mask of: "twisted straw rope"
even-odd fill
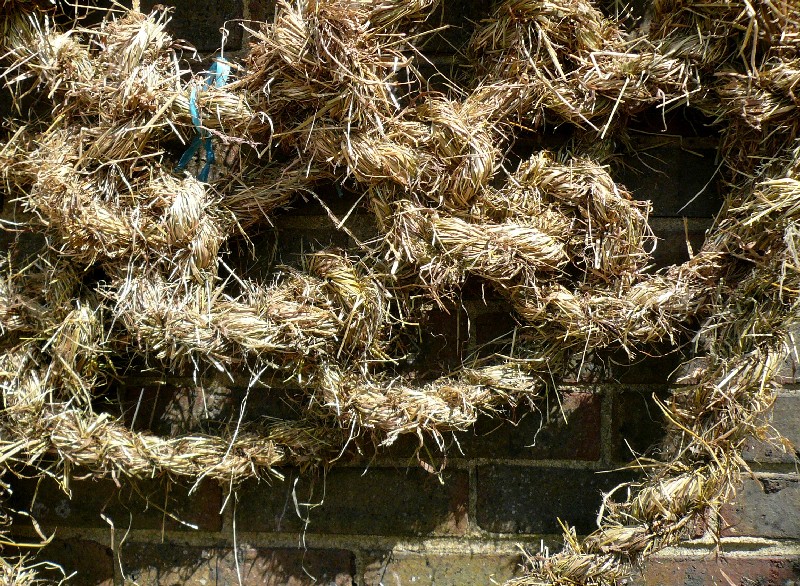
[[[60,102],[58,123],[41,132],[21,131],[4,147],[0,167],[60,254],[81,269],[99,263],[112,281],[108,287],[90,291],[74,277],[61,287],[41,276],[48,271],[9,272],[0,306],[4,339],[4,426],[30,462],[49,450],[101,473],[169,474],[237,481],[283,463],[317,463],[364,433],[387,445],[404,433],[433,436],[472,424],[478,413],[536,397],[548,376],[571,352],[621,347],[633,355],[657,341],[678,342],[684,330],[693,330],[709,361],[698,382],[675,393],[664,407],[669,429],[663,461],[624,503],[607,499],[600,529],[581,542],[567,530],[565,551],[548,558],[530,554],[527,574],[515,584],[611,584],[626,574],[628,562],[679,540],[695,518],[729,497],[742,465],[736,453],[772,401],[771,379],[782,356],[782,336],[797,314],[800,150],[791,148],[799,129],[796,107],[798,26],[791,10],[765,2],[752,11],[695,0],[683,8],[655,0],[648,33],[628,41],[625,31],[586,1],[507,0],[476,33],[471,48],[480,76],[462,101],[436,95],[409,96],[414,82],[400,82],[399,71],[413,73],[403,28],[427,15],[435,3],[324,1],[280,2],[275,21],[258,31],[240,81],[200,96],[208,127],[245,147],[260,144],[294,153],[288,164],[254,165],[216,183],[217,194],[190,179],[174,180],[159,169],[160,143],[172,132],[184,140],[193,133],[185,93],[166,90],[180,77],[162,16],[133,13],[94,31],[97,49],[69,35],[33,27],[6,39],[17,61],[12,70],[41,81]],[[737,184],[700,252],[688,263],[654,274],[644,272],[649,256],[648,209],[615,184],[604,167],[587,157],[536,154],[500,184],[502,142],[512,133],[553,120],[593,129],[603,138],[618,133],[625,117],[652,106],[690,102],[726,124],[722,145],[727,174]],[[278,369],[306,382],[308,425],[286,425],[257,436],[164,438],[133,433],[104,416],[67,406],[65,397],[86,406],[104,379],[97,359],[130,340],[136,352],[159,362]],[[231,295],[219,276],[218,253],[231,233],[254,226],[321,180],[352,180],[365,194],[385,238],[378,249],[356,263],[342,252],[326,251],[269,287],[237,279],[239,293]],[[424,384],[375,372],[396,360],[398,322],[407,328],[408,288],[437,301],[462,285],[468,274],[488,282],[515,307],[527,357],[469,368]],[[47,340],[20,344],[14,332],[41,332]],[[105,332],[108,322],[89,306],[113,315],[114,337]],[[737,68],[739,54],[752,55],[744,72]],[[774,158],[758,169],[756,154]]]

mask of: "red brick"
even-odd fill
[[[516,555],[463,554],[459,555],[433,553],[429,554],[399,553],[390,553],[371,554],[367,563],[363,579],[364,586],[404,586],[408,585],[453,586],[464,586],[501,584],[520,574],[520,556]]]
[[[309,586],[321,584],[328,586],[352,586],[354,569],[354,557],[351,552],[342,550],[302,549],[277,548],[273,549],[241,546],[238,551],[238,569],[232,548],[199,547],[170,543],[135,543],[124,546],[122,554],[122,569],[125,577],[140,584],[153,584],[175,586],[238,586],[240,582],[244,586]]]
[[[704,586],[708,585],[731,586],[794,586],[800,579],[800,556],[743,557],[725,556],[719,558],[712,554],[700,557],[652,557],[645,566],[643,574],[635,574],[630,586]]]
[[[396,535],[462,535],[468,530],[468,475],[464,472],[446,469],[440,482],[438,477],[419,468],[404,469],[382,468],[338,468],[330,471],[326,477],[311,478],[303,475],[295,487],[296,472],[284,471],[288,480],[282,483],[275,481],[270,485],[250,483],[242,488],[237,509],[237,527],[244,531],[268,532],[357,534]],[[309,519],[308,527],[297,515],[294,504],[295,499],[299,504],[301,514]]]
[[[598,393],[586,392],[564,392],[559,397],[549,396],[547,403],[541,405],[542,412],[535,412],[523,407],[519,412],[507,414],[512,419],[481,417],[472,430],[456,435],[466,458],[530,459],[534,460],[549,459],[594,461],[600,458],[601,398]],[[458,449],[450,449],[452,454],[458,458]]]
[[[91,480],[74,480],[70,482],[71,497],[61,490],[55,481],[47,477],[38,482],[34,479],[12,481],[13,493],[11,503],[14,508],[29,511],[42,526],[48,529],[60,527],[108,527],[108,523],[100,515],[108,517],[117,528],[183,530],[193,526],[205,531],[218,531],[221,527],[221,517],[219,513],[222,501],[222,491],[218,485],[205,481],[201,483],[192,495],[188,495],[189,488],[157,480],[139,481],[122,481],[119,487],[111,479]]]
[[[701,197],[694,198],[696,194],[703,189],[715,173],[716,147],[693,149],[692,153],[681,148],[681,144],[676,141],[671,144],[656,146],[648,145],[648,157],[626,157],[624,166],[620,168],[617,179],[623,183],[631,191],[635,198],[653,201],[653,217],[668,217],[711,218],[720,210],[723,200],[719,191],[711,186],[706,189]]]
[[[178,38],[186,39],[201,51],[214,51],[219,49],[221,41],[220,28],[224,26],[229,30],[225,47],[229,51],[239,49],[242,42],[243,30],[237,20],[242,18],[242,0],[216,0],[212,2],[203,2],[198,8],[198,3],[193,0],[171,0],[169,5],[175,7],[174,17],[168,25],[168,30]],[[142,11],[149,12],[153,6],[160,3],[153,0],[142,0],[141,5]]]
[[[204,382],[200,385],[188,384],[184,386],[168,384],[129,385],[122,391],[123,401],[122,414],[126,424],[138,430],[146,431],[165,436],[173,436],[189,433],[221,433],[233,426],[239,418],[241,406],[246,394],[245,389],[237,386],[227,387],[213,380]],[[304,399],[304,393],[295,389],[285,388],[264,388],[256,385],[247,395],[245,411],[242,415],[242,423],[261,422],[265,416],[274,419],[297,419],[302,415],[300,407]]]
[[[68,583],[76,585],[109,586],[114,586],[114,559],[111,547],[94,541],[77,539],[73,540],[54,540],[36,554],[35,563],[40,564],[37,569],[39,573],[39,578],[47,579],[47,583],[57,584],[66,576],[74,575]]]
[[[665,423],[663,414],[654,399],[654,395],[663,400],[668,394],[667,388],[663,386],[655,387],[641,387],[626,389],[613,395],[611,453],[611,458],[616,462],[630,462],[638,455],[645,453],[659,443],[665,435]]]
[[[743,486],[738,492],[733,502],[724,506],[721,510],[723,536],[747,536],[773,538],[797,539],[800,533],[800,475],[758,475],[756,480],[750,478],[746,479]]]

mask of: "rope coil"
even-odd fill
[[[549,557],[528,551],[525,574],[513,584],[612,584],[626,576],[632,563],[682,539],[695,520],[730,497],[745,466],[739,453],[746,438],[757,434],[774,397],[773,379],[785,353],[785,333],[798,321],[800,154],[797,100],[800,4],[653,0],[644,27],[629,30],[586,0],[505,0],[475,32],[468,53],[475,62],[474,79],[447,95],[426,91],[409,33],[434,10],[436,2],[320,0],[279,1],[274,21],[259,26],[237,80],[229,81],[231,63],[217,58],[199,87],[182,88],[177,47],[166,32],[166,12],[129,13],[65,32],[37,2],[6,2],[2,43],[9,65],[3,78],[21,105],[31,91],[54,105],[46,119],[17,119],[0,147],[0,170],[25,228],[47,242],[31,263],[11,253],[0,276],[0,381],[4,402],[0,428],[9,441],[0,453],[12,472],[14,461],[63,471],[67,462],[101,475],[208,477],[227,483],[268,476],[280,465],[323,466],[364,445],[388,446],[407,433],[445,449],[444,432],[467,429],[482,412],[501,418],[510,406],[540,399],[556,374],[593,352],[623,351],[633,359],[666,344],[673,350],[689,344],[703,362],[691,384],[676,389],[663,405],[668,435],[644,477],[605,499],[598,530],[581,540],[565,525],[565,549]],[[613,179],[613,159],[635,114],[680,106],[694,107],[715,121],[720,134],[720,174],[727,201],[700,249],[688,262],[653,271],[649,202],[638,202]],[[136,431],[92,407],[118,373],[137,363],[162,372],[249,374],[252,387],[274,375],[301,388],[301,399],[288,399],[302,418],[216,436],[161,437]],[[324,183],[354,191],[379,232],[374,240],[355,239],[352,250],[324,249],[305,255],[299,267],[275,269],[269,282],[253,282],[227,265],[226,248],[235,238],[280,223],[280,210],[298,202]],[[448,308],[469,280],[478,280],[518,325],[513,339],[499,351],[428,378],[415,373],[414,351],[432,307]],[[574,128],[574,139],[559,152],[541,151],[513,166],[508,155],[515,141],[556,123]],[[210,172],[215,160],[211,130],[237,147],[235,164]],[[181,175],[202,146],[206,160],[196,178]],[[168,144],[194,136],[175,166]],[[349,214],[335,224],[346,232]]]

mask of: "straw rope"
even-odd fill
[[[413,31],[435,10],[435,1],[281,0],[272,22],[257,25],[248,54],[228,85],[209,84],[193,74],[165,29],[168,12],[107,14],[101,23],[64,31],[55,9],[35,2],[5,2],[0,9],[6,82],[18,111],[0,146],[0,169],[21,228],[44,237],[46,244],[33,262],[15,248],[0,266],[0,386],[3,392],[3,462],[46,467],[70,462],[99,475],[206,477],[229,483],[271,475],[277,465],[329,465],[353,446],[391,444],[406,433],[445,449],[444,431],[467,429],[482,412],[498,416],[517,402],[534,402],[571,360],[588,352],[622,349],[631,357],[693,339],[693,354],[705,360],[693,383],[678,389],[662,405],[669,435],[643,478],[606,497],[598,530],[581,540],[565,525],[565,549],[555,555],[527,552],[526,573],[512,584],[612,584],[626,576],[631,563],[683,538],[696,520],[731,497],[745,465],[739,452],[770,407],[787,332],[798,317],[800,212],[799,4],[653,0],[643,26],[630,30],[585,0],[504,0],[479,27],[469,45],[474,79],[447,95],[431,92],[414,64]],[[708,115],[721,131],[720,172],[727,200],[700,250],[683,265],[650,271],[655,240],[647,221],[651,210],[614,181],[606,157],[635,113],[690,105]],[[238,427],[220,434],[161,437],[137,431],[91,407],[123,369],[142,362],[159,371],[250,373],[254,385],[276,375],[301,389],[300,420]],[[299,268],[280,267],[266,284],[237,275],[224,261],[227,242],[280,223],[279,211],[330,182],[360,193],[381,235],[350,250],[324,250],[305,255]],[[430,307],[446,307],[469,279],[485,283],[508,304],[518,325],[513,347],[430,378],[405,367]],[[211,145],[230,145],[232,156],[206,183],[172,172],[183,146],[199,134],[198,119]],[[537,152],[513,168],[505,155],[518,139],[549,124],[571,125],[581,132],[571,150]],[[23,566],[4,562],[0,571],[31,581]],[[33,96],[53,106],[43,116],[26,107]]]

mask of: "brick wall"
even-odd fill
[[[470,432],[447,435],[448,459],[429,457],[426,465],[444,469],[437,475],[424,470],[416,458],[414,441],[402,440],[387,450],[350,459],[326,471],[306,472],[284,468],[271,482],[250,482],[234,492],[209,482],[186,487],[157,480],[132,482],[120,479],[80,480],[80,471],[73,471],[67,487],[61,479],[16,481],[11,506],[32,513],[41,532],[54,537],[39,557],[73,575],[74,584],[216,584],[457,585],[501,583],[519,572],[519,546],[559,548],[559,518],[587,533],[593,530],[602,494],[632,476],[623,466],[659,442],[662,418],[653,397],[668,395],[681,356],[673,354],[622,368],[611,356],[560,378],[560,396],[550,396],[537,411],[515,409],[506,423],[483,417]],[[795,454],[764,443],[750,442],[744,454],[753,471],[733,502],[714,514],[685,546],[660,552],[632,581],[636,584],[800,584],[800,477]],[[714,171],[716,138],[689,113],[677,112],[666,119],[638,120],[632,153],[614,173],[639,197],[654,200],[653,228],[661,239],[655,257],[660,266],[687,259],[687,238],[696,250],[722,200],[709,189],[679,214],[678,210],[706,185]],[[138,376],[125,379],[105,408],[137,428],[164,434],[218,429],[236,420],[246,387],[221,380],[192,381]],[[432,318],[420,351],[432,368],[451,362],[512,329],[506,313],[466,290],[459,310]],[[318,206],[308,203],[282,215],[277,229],[256,240],[256,260],[245,255],[231,261],[255,277],[266,274],[275,261],[293,263],[299,251],[351,243]],[[207,55],[219,45],[219,27],[227,20],[270,17],[273,5],[265,0],[210,2],[175,1],[174,31]],[[445,2],[438,23],[453,27],[426,40],[427,55],[442,69],[458,63],[457,50],[468,39],[470,26],[488,12],[487,2]],[[796,355],[785,364],[773,425],[796,446],[800,445],[800,374]],[[243,420],[294,416],[281,398],[293,390],[266,386],[250,390]],[[355,213],[347,225],[359,237],[374,231],[369,217]],[[20,514],[13,524],[19,538],[33,540],[37,533],[31,521]],[[233,52],[247,45],[240,27],[231,22],[227,46]],[[354,202],[346,197],[337,203],[346,212]]]

